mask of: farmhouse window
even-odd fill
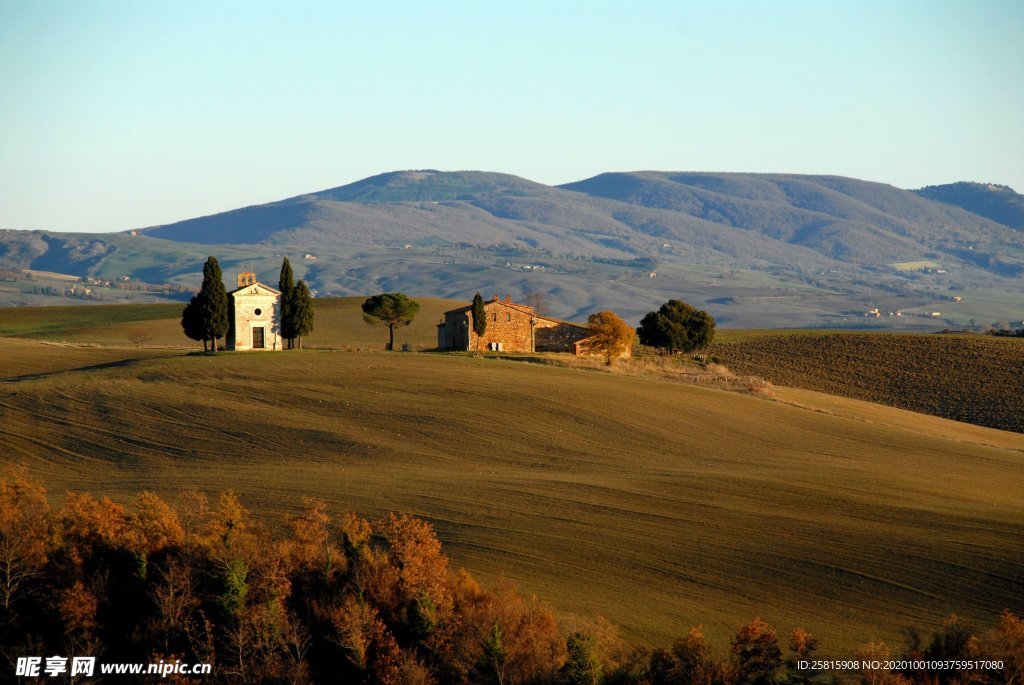
[[[492,321],[495,322],[497,321],[497,312],[493,312],[495,313],[492,313]]]
[[[511,321],[511,313],[509,312],[507,313],[506,314],[506,319],[507,321]]]

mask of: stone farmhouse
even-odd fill
[[[238,288],[228,293],[229,303],[229,328],[226,338],[226,349],[237,351],[252,351],[257,350],[278,351],[283,349],[283,340],[280,334],[281,315],[280,300],[281,296],[280,292],[257,281],[255,272],[241,272],[237,278]]]
[[[495,295],[483,305],[488,320],[485,333],[480,340],[479,350],[521,352],[540,352],[545,351],[581,353],[579,342],[590,335],[588,327],[537,315],[533,307],[512,302],[510,295],[503,302]],[[438,348],[442,350],[455,350],[472,351],[477,349],[477,337],[472,328],[472,304],[445,312],[443,321],[437,325]]]

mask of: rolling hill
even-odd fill
[[[776,385],[808,389],[1024,434],[1024,417],[1019,410],[1019,399],[1024,393],[1024,381],[1018,371],[1024,367],[1024,339],[963,334],[939,335],[825,331],[815,330],[732,330],[720,331],[708,352],[740,376],[761,377]],[[129,357],[140,350],[153,353],[161,349],[197,350],[200,346],[182,334],[180,304],[147,304],[16,308],[0,308],[0,337],[19,338],[60,346],[61,367],[73,368],[80,358],[86,358],[97,345],[110,352],[112,361]],[[362,297],[316,299],[316,330],[302,342],[306,349],[358,351],[382,350],[387,338],[386,326],[365,324],[361,311]],[[436,326],[445,311],[468,304],[459,300],[420,298],[421,311],[409,326],[396,328],[396,344],[419,352],[436,348]],[[45,354],[42,361],[17,367],[11,357],[0,369],[0,379],[32,374],[58,361]]]
[[[310,495],[370,517],[394,510],[425,516],[435,525],[455,563],[490,581],[503,577],[555,606],[562,615],[605,616],[621,626],[630,638],[664,644],[697,623],[718,643],[755,613],[786,630],[798,624],[818,635],[824,654],[848,657],[858,645],[878,637],[898,644],[903,626],[936,627],[949,612],[989,625],[1004,607],[1020,613],[1024,584],[1019,572],[1024,536],[1024,437],[815,393],[779,389],[777,401],[668,382],[458,355],[323,351],[208,356],[154,351],[113,357],[107,348],[77,348],[73,365],[60,347],[29,340],[4,340],[3,358],[34,373],[0,382],[0,452],[6,461],[25,461],[53,492],[81,488],[123,499],[148,488],[173,501],[181,489],[234,490],[260,515],[278,521]]]
[[[913,192],[927,198],[956,206],[1019,231],[1024,231],[1024,197],[1017,193],[1011,187],[995,184],[988,184],[962,182],[951,184],[926,187]]]
[[[145,349],[155,348],[198,349],[202,346],[184,336],[181,325],[182,306],[178,304],[143,304],[139,305],[101,305],[90,307],[56,307],[0,308],[0,338],[9,337],[70,346],[107,346],[113,348],[134,347],[133,334],[141,332],[147,335],[140,345]],[[365,298],[322,298],[315,301],[315,331],[303,340],[303,347],[354,351],[363,350],[383,350],[388,337],[386,326],[367,324],[363,318],[361,305]],[[442,319],[444,311],[467,304],[460,301],[420,298],[421,310],[409,326],[396,327],[396,345],[409,344],[412,350],[422,351],[437,347],[436,324]]]
[[[763,377],[775,384],[810,389],[996,428],[1024,433],[1024,414],[1021,410],[1021,399],[1024,395],[1024,339],[982,336],[837,334],[825,332],[794,334],[776,331],[712,345],[711,351],[735,372]]]
[[[832,176],[647,172],[611,173],[563,186],[547,186],[503,173],[421,171],[390,172],[345,186],[181,222],[114,235],[6,231],[0,234],[0,269],[10,273],[27,268],[94,278],[196,288],[204,256],[215,253],[227,273],[248,265],[272,282],[285,254],[319,295],[357,295],[396,289],[422,296],[469,299],[476,290],[522,295],[530,289],[548,293],[552,315],[576,319],[609,307],[632,321],[671,297],[682,297],[712,312],[721,323],[745,327],[864,326],[855,316],[876,307],[907,312],[911,320],[869,322],[882,327],[938,328],[1024,319],[1019,279],[1024,270],[1024,234],[958,207],[882,184]],[[0,301],[9,304],[57,303],[38,295],[39,287],[26,282],[0,286]],[[132,296],[154,300],[165,295],[150,292]],[[102,289],[99,299],[115,295]]]

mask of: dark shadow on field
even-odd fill
[[[543,357],[526,355],[522,356],[488,354],[487,357],[493,359],[497,359],[507,361],[512,361],[539,364],[551,364],[552,360]]]
[[[71,373],[96,371],[100,370],[132,366],[137,364],[143,360],[137,358],[126,359],[79,367],[31,374],[27,374],[5,378],[0,378],[0,383],[11,383],[55,377]]]

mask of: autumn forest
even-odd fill
[[[465,571],[453,571],[430,524],[410,516],[393,514],[376,521],[330,511],[322,501],[305,499],[302,511],[274,529],[251,517],[237,495],[223,492],[212,501],[197,490],[182,493],[175,507],[148,491],[138,494],[128,507],[84,493],[67,493],[61,508],[52,508],[43,488],[18,467],[8,469],[0,480],[0,650],[4,655],[90,655],[102,662],[202,662],[216,664],[212,675],[193,680],[173,675],[176,682],[368,683],[395,684],[462,683],[625,683],[725,685],[852,682],[867,684],[1020,683],[1024,664],[1024,621],[1006,610],[996,626],[973,628],[951,616],[941,630],[925,636],[909,628],[905,645],[866,642],[855,658],[860,662],[879,661],[883,669],[816,668],[818,639],[798,626],[785,635],[758,617],[738,626],[729,644],[709,644],[697,626],[670,645],[651,648],[622,641],[614,626],[601,618],[558,620],[552,609],[506,585],[486,589]],[[942,668],[942,661],[965,662],[958,668]],[[903,661],[911,668],[884,668]]]

